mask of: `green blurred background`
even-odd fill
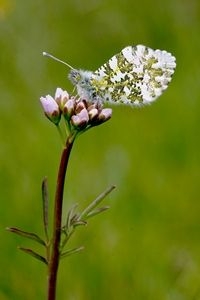
[[[52,207],[57,169],[61,150],[61,144],[55,128],[43,115],[39,101],[40,95],[53,94],[57,86],[71,90],[71,85],[66,78],[68,70],[62,65],[41,56],[42,51],[48,51],[78,68],[94,70],[127,45],[143,44],[155,48],[165,49],[173,53],[177,59],[177,69],[169,88],[159,100],[151,106],[138,109],[121,106],[113,106],[113,117],[109,122],[88,132],[77,140],[71,158],[65,194],[65,211],[74,203],[79,203],[80,209],[111,184],[116,184],[117,188],[104,202],[112,207],[109,211],[91,220],[88,226],[79,230],[70,243],[70,247],[85,245],[85,251],[62,261],[59,275],[58,292],[58,299],[79,300],[107,299],[166,300],[200,300],[200,177],[199,173],[200,153],[199,117],[200,113],[200,0],[189,0],[147,1],[80,0],[52,1],[0,0],[0,89],[1,93],[0,110],[0,229],[0,300],[46,299],[46,270],[44,266],[16,249],[18,245],[35,248],[35,244],[5,231],[5,226],[15,226],[43,235],[41,217],[41,180],[46,174],[49,181]]]

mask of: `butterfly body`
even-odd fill
[[[165,51],[151,49],[142,45],[136,46],[129,46],[125,48],[119,53],[115,55],[107,62],[94,72],[81,70],[72,69],[69,74],[69,78],[74,85],[76,86],[78,95],[86,100],[126,104],[137,106],[144,104],[150,103],[159,97],[166,88],[167,88],[176,67],[175,57]]]
[[[94,100],[92,99],[95,98],[94,92],[95,94],[95,87],[93,86],[92,85],[91,81],[92,73],[91,71],[87,71],[81,70],[72,69],[69,74],[68,76],[70,80],[76,87],[78,95],[82,98],[89,100],[89,99]]]

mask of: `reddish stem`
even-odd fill
[[[51,257],[50,257],[48,273],[48,300],[56,300],[56,289],[57,275],[59,263],[59,253],[60,255],[59,249],[61,236],[62,216],[62,211],[63,197],[65,178],[69,159],[75,136],[70,136],[67,140],[65,147],[62,152],[60,164],[58,173],[56,191],[55,195],[54,214],[53,232],[52,245]]]

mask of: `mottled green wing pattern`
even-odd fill
[[[175,57],[166,51],[156,50],[140,45],[135,47],[129,46],[123,49],[120,53],[115,55],[107,62],[93,73],[91,79],[91,83],[95,90],[98,98],[105,102],[120,103],[138,106],[138,105],[150,103],[160,96],[165,89],[167,88],[176,67]]]

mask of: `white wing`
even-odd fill
[[[133,105],[137,105],[149,103],[153,101],[162,94],[162,93],[168,86],[169,82],[170,82],[176,66],[175,57],[166,51],[152,49],[141,45],[135,47],[129,46],[123,49],[120,53],[115,55],[107,62],[93,73],[91,79],[91,84],[95,89],[98,98],[102,101],[108,101],[114,103],[121,103]]]

